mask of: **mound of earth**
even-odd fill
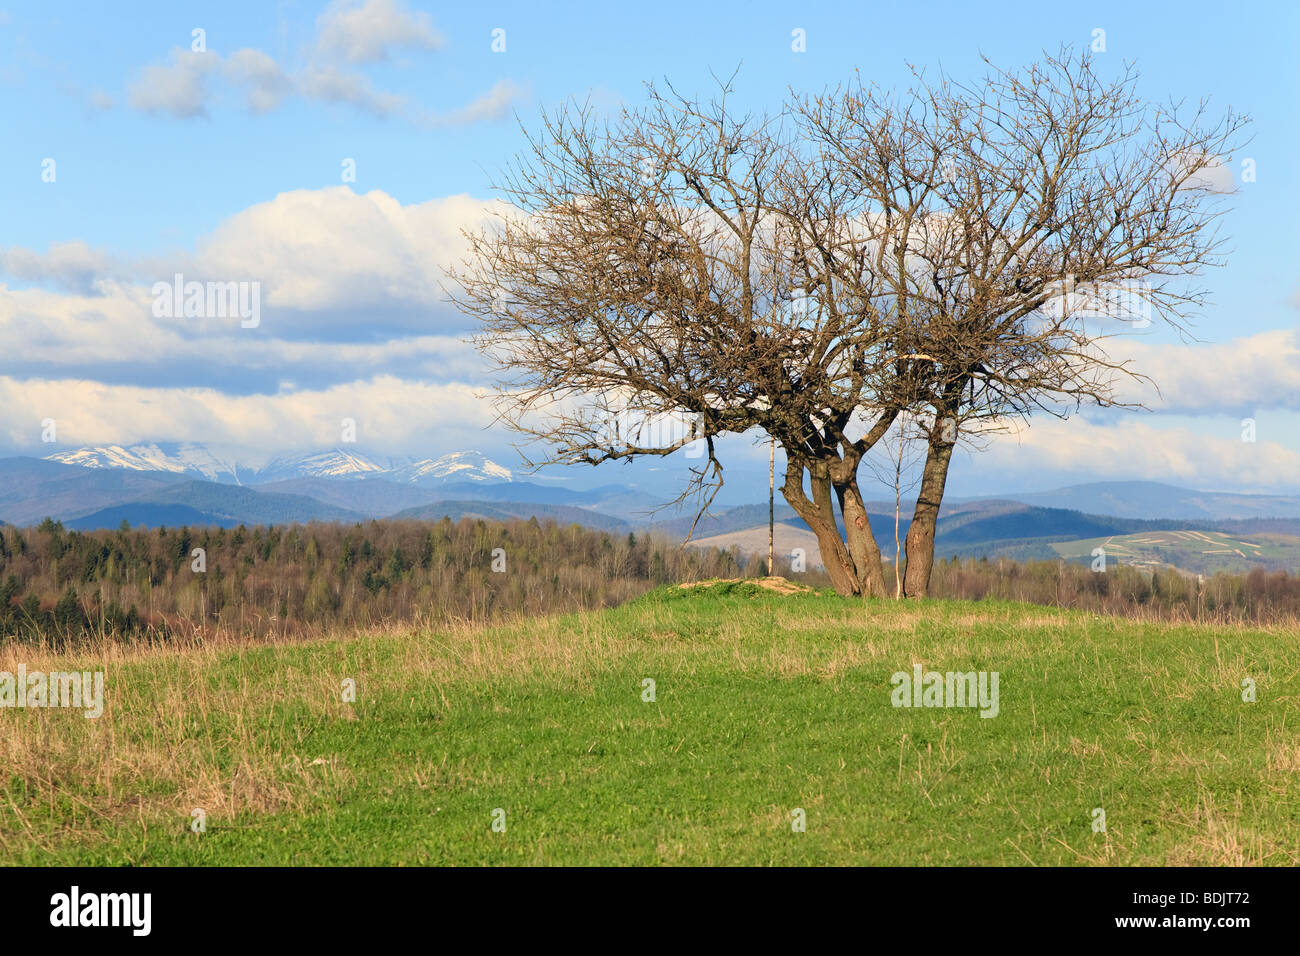
[[[779,576],[759,578],[712,579],[681,584],[675,587],[684,590],[694,590],[710,588],[720,585],[731,584],[752,584],[761,588],[783,594],[804,593],[815,589]]]

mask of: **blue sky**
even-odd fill
[[[1252,115],[1255,182],[1243,182],[1225,227],[1233,238],[1230,264],[1205,279],[1214,302],[1196,322],[1197,345],[1152,330],[1132,345],[1166,391],[1150,413],[1093,412],[1065,423],[1045,421],[957,462],[952,488],[969,494],[1107,478],[1140,478],[1208,488],[1300,492],[1300,349],[1295,340],[1300,273],[1295,236],[1300,194],[1296,46],[1300,16],[1292,5],[1005,4],[992,14],[969,4],[436,4],[373,0],[339,3],[125,3],[87,10],[82,4],[0,2],[0,104],[8,147],[0,157],[0,453],[43,454],[40,421],[59,421],[59,447],[145,440],[204,440],[256,460],[288,448],[329,445],[341,414],[360,420],[362,450],[420,456],[478,447],[511,466],[508,434],[486,427],[483,363],[459,340],[469,326],[438,299],[438,264],[459,255],[457,231],[478,221],[492,176],[522,143],[513,114],[532,124],[541,106],[590,95],[601,108],[639,100],[643,81],[669,79],[681,90],[701,91],[739,66],[739,100],[757,110],[775,108],[790,87],[809,92],[860,75],[886,85],[906,82],[908,63],[973,79],[983,52],[999,65],[1019,66],[1064,43],[1086,48],[1105,30],[1104,65],[1136,60],[1147,98],[1211,99]],[[140,310],[153,282],[187,270],[223,279],[264,278],[263,326],[157,320]],[[742,439],[734,450],[738,474],[766,457]],[[1239,440],[1244,417],[1256,421],[1256,442]],[[807,52],[791,51],[793,29],[806,32]],[[492,52],[494,29],[505,30],[505,52]],[[194,29],[203,29],[206,53],[193,54]],[[355,182],[342,180],[344,161],[355,160]],[[52,158],[54,182],[41,179]]]

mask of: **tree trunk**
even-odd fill
[[[857,511],[850,505],[850,517],[852,552],[840,533],[835,517],[828,462],[813,462],[806,467],[810,475],[811,499],[805,494],[803,478],[805,468],[802,463],[792,460],[787,463],[786,480],[782,490],[786,500],[817,537],[823,564],[837,592],[845,597],[864,594],[883,595],[883,576],[879,549],[865,520],[865,512],[853,480],[851,499],[856,500]],[[856,522],[859,512],[862,518],[862,526]]]
[[[882,597],[886,595],[881,552],[874,537],[855,477],[846,486],[837,486],[837,491],[844,520],[848,549],[856,569],[861,593]]]
[[[906,537],[906,567],[904,577],[904,596],[912,598],[927,596],[934,559],[936,526],[955,440],[955,432],[950,419],[936,418],[929,439],[929,444],[913,518]]]

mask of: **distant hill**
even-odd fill
[[[151,494],[146,500],[151,503],[188,505],[209,514],[250,524],[279,524],[314,521],[355,521],[364,518],[359,512],[324,503],[307,496],[266,492],[209,482],[195,481],[171,486]]]
[[[950,547],[970,543],[1030,537],[1080,537],[1114,533],[1117,526],[1112,519],[1086,514],[1073,510],[1029,506],[1013,501],[991,501],[952,509],[941,513],[937,529],[937,538]]]
[[[695,528],[692,540],[745,531],[761,524],[766,534],[769,515],[768,503],[758,505],[745,505],[716,510],[710,515],[700,519]],[[678,540],[682,540],[691,529],[694,516],[694,511],[677,517],[652,521],[646,526],[647,530]],[[775,507],[775,521],[791,524],[807,531],[807,527],[788,504],[778,501]]]
[[[408,484],[400,484],[385,478],[367,477],[342,480],[331,478],[309,477],[283,480],[253,486],[253,490],[265,494],[283,494],[308,497],[328,505],[359,513],[371,518],[385,517],[399,511],[426,504],[442,496],[438,492]]]
[[[1276,534],[1300,536],[1300,518],[1255,518],[1246,519],[1218,521],[1206,523],[1209,529],[1222,531],[1231,534]]]
[[[128,464],[75,465],[49,459],[21,458],[0,459],[0,520],[19,525],[35,524],[48,516],[80,529],[118,526],[123,520],[152,527],[169,523],[242,524],[281,524],[312,521],[352,521],[393,516],[445,501],[438,514],[457,511],[512,517],[532,516],[617,531],[636,521],[623,518],[651,509],[656,503],[627,486],[611,485],[584,491],[490,478],[498,476],[499,466],[462,454],[444,456],[437,468],[414,468],[407,480],[398,480],[398,471],[368,472],[373,463],[341,453],[313,458],[312,467],[344,470],[344,474],[301,476],[245,486],[195,479],[173,462],[173,471],[138,470],[134,466],[150,460],[142,451],[140,457],[110,457],[110,461]],[[465,502],[484,502],[470,509]]]
[[[455,521],[467,517],[498,521],[536,517],[540,521],[553,520],[559,524],[578,524],[599,530],[623,532],[633,529],[630,524],[618,518],[593,511],[569,506],[540,503],[469,501],[442,501],[405,510],[389,516],[394,519],[411,519],[425,521],[437,521],[447,516]]]
[[[1056,544],[1105,536],[1193,530],[1203,532],[1213,531],[1230,522],[1151,521],[1087,514],[1071,510],[1037,507],[1010,500],[959,501],[942,511],[936,530],[936,558],[1005,557],[1020,560],[1057,558]],[[692,543],[739,548],[742,552],[765,553],[767,546],[767,505],[736,507],[701,521]],[[892,503],[868,502],[870,525],[884,556],[892,559],[895,530]],[[654,524],[650,527],[680,541],[689,527],[689,517]],[[777,507],[777,521],[811,536],[808,526],[785,505]],[[910,526],[910,505],[900,517],[897,534],[904,539]],[[887,505],[891,513],[879,513]],[[1271,526],[1286,522],[1263,522]]]
[[[1197,491],[1155,482],[1132,481],[1082,484],[1044,492],[1006,494],[1000,497],[1035,506],[1073,510],[1089,513],[1139,519],[1222,520],[1258,518],[1300,518],[1300,496],[1241,494]]]
[[[115,469],[94,469],[41,459],[19,457],[0,460],[0,520],[19,526],[37,523],[48,516],[60,519],[75,518],[183,481],[184,477],[176,474],[153,472],[137,472]]]
[[[586,492],[544,486],[521,481],[493,483],[461,482],[432,486],[399,483],[386,477],[365,477],[343,481],[332,478],[296,478],[252,486],[256,491],[307,496],[322,502],[377,518],[444,501],[506,502],[508,511],[518,510],[519,505],[564,505],[586,512],[590,509],[605,511],[606,516],[630,490],[624,486],[610,486]],[[588,518],[583,521],[595,528],[600,518]]]
[[[580,491],[558,484],[519,480],[479,452],[466,451],[418,461],[377,458],[341,449],[279,459],[241,485],[231,484],[252,474],[208,452],[201,444],[154,443],[127,447],[109,446],[58,453],[59,460],[20,458],[0,459],[0,521],[22,526],[34,524],[49,516],[76,528],[115,527],[123,520],[150,526],[175,523],[262,524],[400,517],[478,516],[495,519],[536,517],[612,531],[642,530],[682,541],[695,519],[689,503],[664,510],[662,500],[639,486],[613,484]],[[1089,483],[1045,492],[1017,493],[998,498],[948,499],[939,518],[936,556],[1053,558],[1056,543],[1158,531],[1193,531],[1234,535],[1300,535],[1300,496],[1204,493],[1152,481]],[[729,545],[723,538],[739,535],[733,542],[747,550],[754,529],[762,529],[762,551],[766,549],[767,502],[717,509],[696,526],[692,540]],[[891,554],[894,532],[893,501],[867,502],[868,518],[883,551]],[[777,500],[776,521],[806,532],[806,526],[784,501]],[[912,503],[904,501],[898,534],[908,533]],[[195,479],[198,472],[215,474],[219,480]]]
[[[1073,537],[1142,529],[1148,523],[1116,520],[1072,511],[1031,507],[1014,501],[996,500],[959,503],[942,511],[938,526],[938,538],[953,544],[1025,537]],[[741,531],[759,524],[766,527],[768,519],[768,505],[737,506],[701,520],[696,531],[696,537]],[[894,515],[884,511],[885,503],[871,502],[866,504],[873,533],[879,538],[892,538],[894,531]],[[653,523],[650,528],[671,536],[685,534],[691,525],[691,516]],[[775,519],[807,530],[806,525],[788,505],[779,502],[775,509]],[[899,524],[900,534],[905,535],[910,524],[911,506],[903,510]],[[842,520],[837,513],[837,520],[842,527]]]
[[[445,500],[464,500],[503,501],[570,505],[574,507],[601,509],[605,502],[627,495],[632,490],[625,486],[613,485],[586,491],[581,491],[560,487],[541,485],[524,481],[514,481],[507,483],[493,483],[458,481],[435,487],[439,498]],[[648,503],[642,497],[641,504]]]
[[[354,522],[365,519],[363,514],[327,504],[305,496],[260,492],[237,486],[201,481],[187,481],[154,491],[144,496],[76,518],[75,527],[83,529],[116,527],[125,518],[133,525],[153,527],[175,523],[178,508],[186,509],[184,523],[226,526],[238,525],[306,523],[312,521]]]
[[[133,528],[143,527],[148,528],[189,526],[194,527],[212,526],[232,528],[244,523],[230,518],[205,513],[185,505],[149,504],[125,504],[104,509],[87,516],[64,521],[64,526],[70,530],[86,531],[115,528],[124,520]]]
[[[1087,563],[1093,560],[1093,551],[1102,548],[1108,561],[1149,568],[1170,567],[1189,573],[1210,574],[1217,572],[1246,573],[1256,568],[1271,570],[1300,568],[1300,537],[1281,535],[1246,535],[1184,530],[1139,533],[1054,543],[1053,550],[1068,560]]]
[[[814,569],[823,565],[820,549],[816,536],[804,526],[796,526],[779,521],[774,528],[775,554],[779,561],[788,560],[796,548],[804,551],[806,569]],[[720,548],[725,550],[735,547],[744,555],[757,555],[766,562],[770,529],[765,525],[727,533],[692,539],[692,545],[702,548]]]

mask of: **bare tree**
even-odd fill
[[[1132,69],[1112,83],[1099,79],[1089,59],[1061,56],[1014,74],[995,71],[975,88],[941,80],[891,95],[859,85],[799,101],[778,117],[733,116],[728,107],[729,83],[707,104],[650,87],[647,105],[602,122],[584,105],[549,114],[498,187],[515,211],[474,235],[453,299],[484,322],[478,345],[500,366],[499,413],[508,423],[547,447],[536,463],[595,463],[700,450],[682,497],[697,494],[702,515],[723,481],[716,439],[760,429],[781,444],[787,464],[782,496],[817,535],[828,574],[842,594],[886,595],[882,562],[858,485],[859,463],[903,413],[926,429],[926,457],[907,543],[906,595],[924,595],[933,561],[935,528],[954,444],[1037,409],[1066,415],[1071,404],[1118,402],[1115,380],[1137,374],[1102,348],[1108,331],[1061,291],[1138,282],[1143,307],[1176,327],[1203,296],[1182,281],[1216,259],[1214,179],[1243,121],[1233,115],[1207,127],[1204,104],[1184,122],[1177,106],[1157,110],[1136,99]]]
[[[817,535],[828,573],[842,594],[885,593],[881,559],[857,486],[857,464],[898,413],[877,400],[893,379],[891,329],[864,294],[871,280],[840,264],[852,284],[819,262],[816,247],[853,245],[848,220],[836,209],[838,183],[785,131],[781,117],[734,117],[727,111],[727,84],[708,105],[650,88],[648,106],[600,124],[586,106],[550,114],[498,187],[516,210],[475,235],[453,299],[484,322],[479,344],[506,374],[498,384],[499,412],[508,423],[549,447],[535,462],[596,463],[700,449],[683,497],[699,494],[702,514],[723,482],[715,439],[760,428],[781,444],[787,463],[782,495]],[[847,521],[844,538],[837,527],[836,505]],[[863,429],[862,411],[875,408]]]
[[[928,421],[927,454],[907,543],[906,594],[925,595],[933,562],[935,529],[954,446],[965,436],[1004,426],[1009,418],[1041,411],[1064,417],[1083,404],[1122,405],[1117,384],[1142,374],[1108,355],[1105,340],[1126,323],[1160,321],[1186,332],[1186,321],[1206,296],[1187,281],[1222,259],[1218,222],[1231,178],[1228,162],[1247,121],[1231,112],[1212,120],[1206,104],[1155,106],[1138,99],[1133,66],[1113,81],[1101,79],[1090,56],[1062,53],[1015,73],[993,69],[979,83],[964,87],[945,78],[896,96],[859,84],[800,102],[797,113],[833,163],[848,169],[857,183],[859,216],[869,221],[879,274],[887,286],[898,350],[898,374],[915,411]]]

